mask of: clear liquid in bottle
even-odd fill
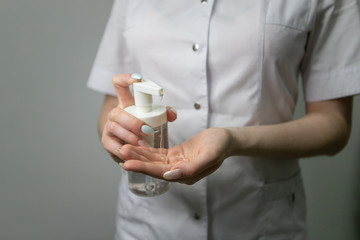
[[[128,176],[129,188],[131,192],[139,196],[149,197],[161,195],[162,194],[169,190],[170,186],[170,182],[143,174],[135,172],[128,172]],[[143,138],[151,147],[156,148],[168,148],[168,136],[167,123],[166,123],[154,129],[155,132]],[[164,161],[166,161],[166,157],[164,157]]]

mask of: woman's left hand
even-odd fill
[[[126,162],[122,165],[125,170],[139,172],[158,178],[188,184],[193,184],[215,171],[230,154],[231,135],[228,130],[220,128],[211,128],[204,131],[183,143],[167,149],[159,149],[139,146],[125,145],[121,148],[120,152]]]
[[[227,157],[235,155],[258,157],[285,159],[301,158],[319,155],[333,155],[339,152],[347,144],[351,131],[352,107],[353,97],[343,97],[345,98],[306,103],[307,112],[305,116],[299,119],[278,124],[227,128],[211,128],[204,131],[185,142],[168,149],[161,149],[147,148],[125,145],[121,148],[120,152],[126,161],[123,166],[127,170],[139,172],[163,179],[189,184],[193,184],[216,170]]]

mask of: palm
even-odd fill
[[[226,150],[229,144],[229,135],[222,129],[208,129],[190,139],[182,144],[174,146],[169,149],[160,149],[145,147],[138,147],[130,145],[124,146],[121,152],[127,161],[124,167],[128,170],[142,172],[156,177],[161,178],[165,172],[175,168],[178,169],[182,169],[183,175],[187,180],[183,182],[192,184],[216,170],[227,156]]]

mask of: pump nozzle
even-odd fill
[[[159,86],[153,82],[149,80],[142,79],[142,81],[140,82],[133,83],[134,91],[135,104],[139,111],[144,112],[150,112],[152,109],[152,105],[153,101],[152,100],[152,95],[163,96],[163,91],[162,87]]]

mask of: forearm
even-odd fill
[[[348,107],[348,110],[341,114],[337,111],[318,111],[318,109],[311,111],[303,118],[285,123],[273,125],[244,127],[245,128],[228,128],[232,139],[232,143],[230,149],[231,155],[242,155],[260,157],[285,158],[289,158],[306,157],[318,155],[333,155],[339,152],[346,144],[350,134],[351,124],[351,102]]]

